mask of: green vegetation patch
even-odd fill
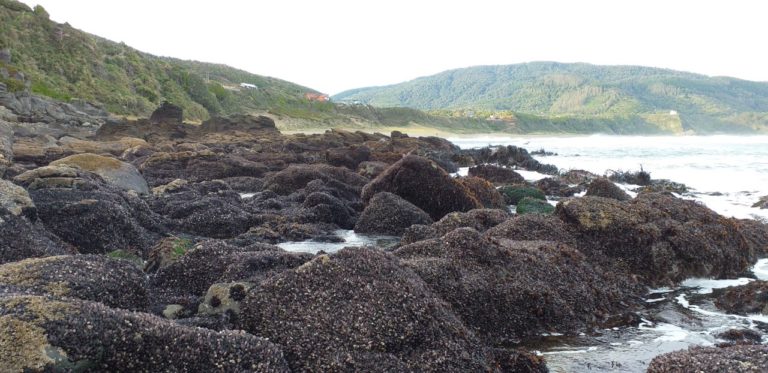
[[[526,214],[530,214],[534,213],[539,214],[551,214],[555,211],[555,207],[545,201],[538,199],[529,197],[525,197],[519,201],[516,207],[516,213],[521,215]]]
[[[505,203],[509,205],[517,205],[522,199],[527,197],[539,200],[546,200],[546,196],[540,189],[532,187],[521,185],[515,185],[511,186],[505,186],[499,189],[499,191],[505,199]]]

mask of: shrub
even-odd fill
[[[526,197],[528,197],[540,200],[546,200],[545,194],[540,190],[536,188],[526,186],[518,185],[513,186],[505,186],[499,190],[508,205],[517,205],[519,201]]]

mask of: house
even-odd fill
[[[242,82],[244,83],[240,83],[240,87],[242,88],[251,89],[257,89],[257,86],[253,84]]]
[[[304,96],[307,100],[311,101],[320,102],[326,102],[330,101],[330,97],[327,95],[319,93],[315,93],[307,92]]]

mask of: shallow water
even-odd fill
[[[333,233],[342,240],[342,242],[319,242],[311,240],[278,243],[277,246],[287,251],[300,252],[306,252],[315,254],[321,251],[328,253],[335,252],[343,248],[348,247],[374,246],[382,248],[390,247],[394,245],[399,241],[399,237],[375,235],[358,234],[351,230],[338,230]]]
[[[558,155],[534,157],[542,163],[554,164],[562,170],[583,169],[600,175],[612,170],[637,171],[642,167],[655,179],[668,179],[686,184],[693,190],[682,197],[700,201],[720,214],[741,218],[768,218],[768,211],[750,207],[762,196],[768,195],[768,136],[743,137],[733,136],[689,137],[627,137],[583,136],[584,137],[454,138],[449,140],[464,148],[497,145],[517,145],[532,151],[542,149]],[[644,372],[652,359],[657,355],[694,346],[712,346],[719,342],[714,335],[732,328],[748,328],[768,331],[768,315],[737,316],[725,314],[714,306],[712,297],[719,289],[747,284],[752,278],[723,279],[688,279],[677,288],[650,289],[646,297],[648,319],[638,326],[601,330],[590,335],[564,336],[555,333],[525,342],[524,346],[545,356],[552,372]],[[768,280],[768,259],[762,259],[751,269],[756,279]],[[526,180],[533,181],[548,176],[529,171],[519,171]],[[634,197],[633,185],[618,185]],[[466,168],[458,171],[465,176]]]

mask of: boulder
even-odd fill
[[[357,170],[360,175],[369,179],[373,179],[386,170],[389,166],[387,163],[375,161],[366,161],[359,164]]]
[[[5,294],[0,296],[0,329],[8,331],[0,334],[0,371],[127,371],[144,372],[167,371],[232,371],[289,372],[280,348],[264,339],[239,331],[216,332],[205,329],[180,326],[171,321],[151,315],[110,308],[100,303],[72,299],[61,301],[39,296]]]
[[[582,192],[585,186],[581,185],[571,186],[563,182],[562,179],[553,177],[548,177],[535,181],[533,184],[534,187],[542,191],[546,195],[562,197],[571,197],[578,193]]]
[[[716,305],[730,314],[737,314],[741,315],[754,314],[764,314],[768,315],[768,281],[762,281],[758,280],[742,286],[726,288],[715,300]]]
[[[569,230],[569,226],[556,216],[539,214],[526,214],[512,217],[486,231],[485,236],[495,240],[497,238],[524,241],[535,241],[537,240],[559,242],[574,245],[576,240]]]
[[[586,330],[630,309],[644,289],[620,276],[593,265],[577,250],[563,244],[539,241],[488,240],[472,228],[460,228],[438,239],[426,240],[398,248],[394,254],[402,259],[404,265],[414,270],[429,286],[433,291],[447,301],[468,327],[490,343],[499,344],[515,343],[526,337],[537,336],[544,332],[575,333]]]
[[[525,179],[519,174],[512,169],[508,168],[491,165],[477,165],[479,166],[470,167],[468,171],[469,176],[479,177],[487,180],[493,183],[502,184],[515,184],[524,183]]]
[[[363,188],[362,199],[366,203],[376,194],[380,192],[389,192],[398,195],[428,213],[433,220],[438,220],[450,212],[459,211],[468,211],[482,206],[467,188],[454,179],[442,169],[427,159],[409,154],[394,164]]]
[[[327,223],[334,224],[343,229],[351,229],[355,226],[355,222],[357,215],[355,211],[347,206],[338,198],[324,192],[313,192],[307,195],[302,205],[305,214],[303,220],[304,222],[319,223]]]
[[[102,303],[110,307],[138,311],[146,311],[149,305],[146,279],[141,269],[131,262],[97,255],[78,255],[76,256],[57,256],[29,259],[0,265],[0,287],[4,285],[35,294],[75,298]]]
[[[36,216],[34,204],[28,193],[24,188],[4,179],[0,179],[0,207],[6,210],[12,214],[18,216],[25,212],[25,215]]]
[[[677,373],[700,372],[725,373],[753,373],[764,372],[768,364],[768,346],[760,345],[737,345],[728,347],[693,347],[685,350],[668,353],[655,357],[649,364],[647,373]]]
[[[466,212],[455,212],[448,214],[438,221],[427,227],[420,225],[415,225],[405,231],[400,243],[403,245],[416,242],[427,239],[438,238],[450,232],[459,228],[471,228],[479,232],[483,232],[507,220],[511,216],[507,212],[497,209],[476,209]]]
[[[47,231],[44,225],[38,220],[28,217],[23,214],[15,214],[0,206],[0,264],[17,261],[28,258],[41,257],[70,254],[76,252],[74,248],[61,241],[58,237]]]
[[[540,172],[546,174],[554,175],[558,173],[557,167],[552,165],[543,164],[539,162],[530,155],[526,149],[511,145],[507,146],[485,147],[486,148],[462,150],[463,154],[469,155],[474,159],[476,164],[496,164],[504,166],[516,166],[527,170]]]
[[[732,345],[758,345],[762,343],[762,334],[756,330],[743,328],[735,328],[733,329],[729,329],[716,335],[719,340],[725,340],[726,342],[718,344],[718,347],[724,347]]]
[[[431,224],[432,220],[428,214],[409,202],[394,194],[386,192],[375,194],[361,215],[354,228],[356,232],[361,233],[392,235],[402,235],[407,228],[414,224]]]
[[[235,115],[224,117],[217,116],[203,122],[199,128],[198,135],[213,133],[232,132],[236,131],[251,134],[263,132],[279,134],[274,122],[271,118],[264,116],[256,116],[245,114],[235,114]]]
[[[112,185],[104,182],[100,176],[92,173],[64,166],[48,166],[29,171],[16,177],[16,181],[26,186],[30,191],[30,195],[37,208],[38,215],[48,229],[65,241],[77,247],[80,253],[105,253],[116,250],[142,253],[152,245],[167,229],[162,218],[152,212],[143,200]]]
[[[351,170],[357,170],[358,166],[363,162],[369,161],[371,156],[371,149],[364,145],[352,145],[347,147],[330,149],[326,151],[326,160],[329,165],[340,167],[345,167]]]
[[[586,192],[586,196],[592,196],[609,198],[621,201],[627,201],[631,199],[629,195],[611,181],[606,178],[599,178],[592,181],[589,185]]]
[[[161,104],[151,115],[149,119],[150,122],[155,123],[177,124],[181,124],[183,120],[183,109],[178,106],[166,101]]]
[[[493,355],[482,349],[472,333],[466,329],[444,304],[429,291],[423,281],[412,272],[400,266],[396,258],[374,249],[349,248],[330,255],[321,255],[298,268],[281,273],[263,282],[248,293],[241,309],[241,329],[256,332],[274,342],[285,346],[286,358],[293,371],[325,371],[344,361],[359,369],[372,366],[373,361],[381,362],[385,366],[412,371],[493,371],[495,364]],[[380,366],[373,371],[383,371]]]
[[[756,260],[758,252],[741,231],[738,222],[721,216],[701,204],[664,194],[649,193],[640,195],[628,203],[601,197],[585,197],[566,200],[558,204],[555,214],[566,223],[578,242],[577,247],[594,260],[605,263],[619,261],[633,273],[640,275],[651,285],[669,285],[690,277],[706,277],[725,278],[739,275]]]
[[[121,161],[114,158],[94,154],[86,153],[74,155],[60,159],[50,163],[51,166],[68,166],[95,173],[102,177],[106,181],[115,185],[125,190],[132,190],[140,194],[149,194],[149,187],[143,177],[133,165]]]
[[[505,202],[504,198],[494,186],[488,181],[482,178],[476,177],[463,177],[458,179],[458,182],[465,187],[484,208],[507,210],[507,205]]]

